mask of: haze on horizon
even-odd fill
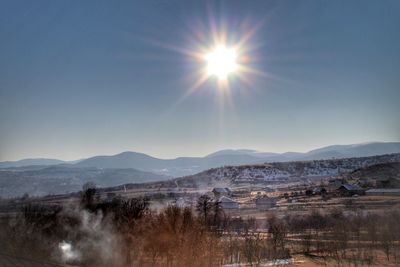
[[[335,144],[347,144],[376,141],[400,141],[400,89],[400,32],[399,1],[262,1],[243,1],[142,1],[121,1],[117,3],[102,1],[68,2],[62,1],[2,1],[0,7],[0,161],[39,157],[73,160],[96,155],[109,155],[131,150],[162,158],[172,158],[180,156],[203,156],[221,149],[252,149],[271,152],[304,151]],[[228,91],[221,91],[212,77],[188,95],[197,78],[196,74],[201,65],[181,51],[193,51],[200,45],[211,46],[213,25],[234,43],[250,32],[254,32],[246,42],[245,54],[248,66],[258,71],[244,75],[249,82],[244,82],[233,76]]]

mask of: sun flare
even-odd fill
[[[237,64],[237,51],[233,48],[229,48],[224,45],[217,45],[215,48],[205,55],[205,59],[207,66],[207,74],[210,76],[215,76],[219,79],[223,80],[226,79],[229,74],[234,73],[237,69],[238,65]]]

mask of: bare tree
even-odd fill
[[[273,216],[269,217],[267,223],[268,221],[268,231],[271,236],[272,246],[275,256],[279,256],[285,251],[285,247],[287,232],[287,228],[284,222],[273,215]]]
[[[92,206],[94,201],[94,197],[96,193],[96,185],[92,182],[86,182],[82,187],[82,194],[81,203],[83,206],[83,207],[87,208]]]
[[[211,198],[207,195],[202,195],[198,200],[196,205],[196,209],[199,214],[200,217],[204,219],[203,220],[204,225],[208,226],[209,225],[208,220],[213,206],[213,202]]]

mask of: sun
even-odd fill
[[[222,44],[221,44],[214,47],[210,52],[206,53],[204,57],[206,64],[207,74],[210,76],[216,76],[218,79],[223,80],[227,79],[228,75],[237,71],[238,67],[237,60],[238,55],[236,49],[232,48],[229,48]]]

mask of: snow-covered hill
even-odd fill
[[[270,182],[276,180],[294,180],[299,178],[332,177],[348,173],[360,168],[366,167],[381,163],[396,162],[400,162],[400,154],[392,154],[388,155],[356,158],[351,158],[324,160],[302,161],[269,163],[253,165],[231,166],[227,166],[208,170],[195,175],[184,177],[177,180],[181,185],[193,183],[201,186],[213,184],[224,183],[232,184]]]

